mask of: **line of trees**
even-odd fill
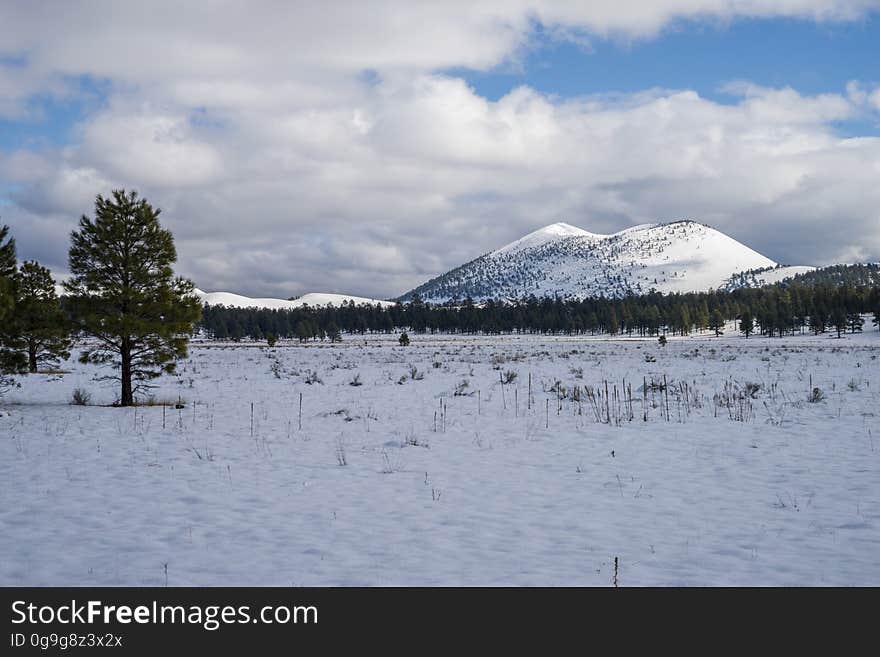
[[[730,320],[747,337],[753,333],[773,337],[810,331],[816,333],[862,331],[862,314],[873,313],[875,325],[880,325],[880,286],[826,285],[794,285],[669,295],[655,293],[618,299],[593,298],[582,300],[565,300],[558,298],[531,298],[516,302],[490,301],[479,305],[470,300],[457,304],[432,305],[417,299],[391,306],[343,304],[339,307],[304,307],[286,310],[205,306],[199,327],[211,337],[219,339],[263,339],[268,335],[306,340],[337,336],[341,332],[357,334],[393,332],[404,329],[419,333],[512,333],[650,335],[681,335],[709,331],[719,335]]]
[[[172,266],[177,257],[172,234],[158,223],[160,211],[133,191],[114,190],[110,197],[96,196],[94,219],[83,215],[72,234],[69,255],[70,278],[64,282],[65,296],[59,300],[50,271],[33,260],[17,265],[16,248],[7,226],[0,227],[0,374],[8,385],[10,375],[36,372],[69,357],[73,335],[88,338],[80,355],[80,362],[112,365],[120,385],[119,406],[134,405],[137,391],[162,374],[173,372],[177,360],[186,356],[188,341],[201,315],[201,304],[190,281],[174,276]]]

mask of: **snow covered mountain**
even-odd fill
[[[739,286],[736,281],[742,279],[744,285],[775,281],[812,268],[796,267],[778,267],[777,263],[711,227],[687,220],[669,223],[638,225],[610,235],[596,234],[565,223],[552,224],[429,281],[402,296],[405,301],[417,294],[426,301],[437,302],[470,297],[478,301],[490,298],[523,298],[530,295],[581,298],[592,296],[620,297],[630,293],[697,291]],[[751,276],[736,276],[746,271],[752,272]]]
[[[228,292],[214,292],[208,293],[197,288],[193,291],[203,302],[212,305],[223,305],[229,307],[250,308],[287,309],[297,308],[307,305],[314,307],[332,305],[339,307],[344,303],[353,301],[356,305],[366,304],[388,306],[395,305],[391,302],[347,295],[323,293],[310,293],[293,300],[270,298],[251,298]]]

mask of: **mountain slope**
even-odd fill
[[[344,295],[324,293],[310,293],[293,300],[270,298],[251,298],[227,292],[214,292],[208,293],[195,288],[195,294],[205,303],[212,305],[223,305],[228,307],[251,308],[286,309],[298,308],[307,305],[314,307],[331,305],[338,306],[352,301],[357,305],[367,304],[389,306],[394,304],[387,301]]]
[[[691,221],[677,221],[672,223],[638,225],[610,235],[595,234],[564,223],[552,224],[431,280],[402,296],[405,301],[417,294],[427,302],[443,302],[452,299],[524,298],[530,295],[582,298],[592,296],[618,297],[655,291],[670,293],[724,288],[735,274],[749,270],[769,270],[778,264],[711,227]]]
[[[727,279],[723,288],[729,291],[745,287],[760,287],[777,283],[815,271],[817,267],[807,266],[787,266],[777,265],[776,267],[738,272]]]

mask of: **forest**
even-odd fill
[[[404,330],[420,333],[479,333],[604,334],[632,336],[685,335],[695,332],[712,331],[720,335],[729,321],[735,321],[736,330],[749,337],[752,333],[772,337],[806,332],[821,333],[832,331],[837,335],[863,330],[863,315],[872,313],[874,326],[880,324],[880,286],[830,282],[806,283],[796,281],[792,284],[734,290],[665,295],[658,293],[620,298],[590,298],[579,300],[531,297],[520,301],[492,300],[477,305],[471,299],[436,306],[417,299],[391,306],[344,304],[340,307],[304,307],[286,310],[205,306],[199,326],[211,338],[236,340],[247,338],[258,340],[283,338],[340,340],[342,334],[388,333]]]

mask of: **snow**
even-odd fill
[[[761,272],[756,276],[759,285],[767,285],[779,282],[786,279],[791,278],[797,275],[808,273],[817,269],[811,266],[801,266],[795,265],[793,266],[784,266]]]
[[[671,338],[665,348],[652,339],[515,336],[411,336],[412,346],[398,347],[395,336],[345,336],[344,343],[285,343],[274,349],[252,344],[195,343],[177,376],[159,378],[155,399],[186,402],[179,411],[157,406],[124,409],[68,405],[73,389],[85,388],[99,405],[114,402],[116,391],[102,369],[69,361],[66,374],[26,376],[0,400],[0,585],[164,585],[166,563],[169,585],[611,585],[614,557],[620,558],[620,585],[880,585],[880,367],[880,332],[836,339],[826,335],[767,339],[742,336]],[[558,379],[564,386],[633,387],[634,420],[600,424],[587,401],[560,400],[550,389]],[[761,385],[740,407],[713,404],[728,385]],[[670,381],[668,422],[664,394],[653,392],[642,406],[642,380]],[[810,387],[822,388],[824,401],[807,403]],[[510,369],[519,376],[503,388],[498,378]],[[689,385],[687,401],[674,393],[682,381]],[[534,405],[527,409],[528,374],[534,389]],[[453,394],[465,379],[467,395]],[[730,419],[742,407],[745,421]],[[322,383],[304,382],[315,372]]]
[[[557,222],[532,232],[523,237],[496,250],[494,254],[506,254],[519,252],[561,239],[572,237],[580,237],[590,239],[601,239],[607,236],[594,234],[582,229],[563,222]]]
[[[664,292],[678,292],[697,291],[720,287],[730,272],[762,267],[775,266],[776,263],[717,230],[705,227],[693,237],[687,235],[685,239],[675,239],[661,252],[643,259],[649,277],[663,276],[666,270],[672,266],[678,275],[671,281],[667,280],[658,285],[657,289]]]
[[[774,267],[762,268],[738,272],[728,278],[723,285],[723,289],[732,290],[744,287],[757,287],[774,284],[801,274],[807,273],[817,268],[809,266],[784,266],[778,265]]]
[[[590,296],[620,297],[632,293],[644,293],[654,290],[665,293],[701,291],[724,288],[735,273],[776,267],[777,263],[715,229],[692,221],[678,221],[664,224],[642,224],[608,235],[597,234],[563,223],[550,225],[445,274],[415,289],[427,301],[438,302],[470,296],[478,301],[490,298],[523,298],[531,295],[582,298]]]
[[[347,295],[324,293],[312,293],[306,294],[294,300],[289,300],[270,298],[251,298],[228,292],[205,292],[197,288],[193,291],[203,302],[212,305],[223,305],[228,307],[251,308],[286,309],[298,308],[305,305],[314,306],[325,306],[329,305],[340,306],[344,303],[349,303],[353,301],[356,305],[364,304],[390,306],[395,304],[387,301]]]

